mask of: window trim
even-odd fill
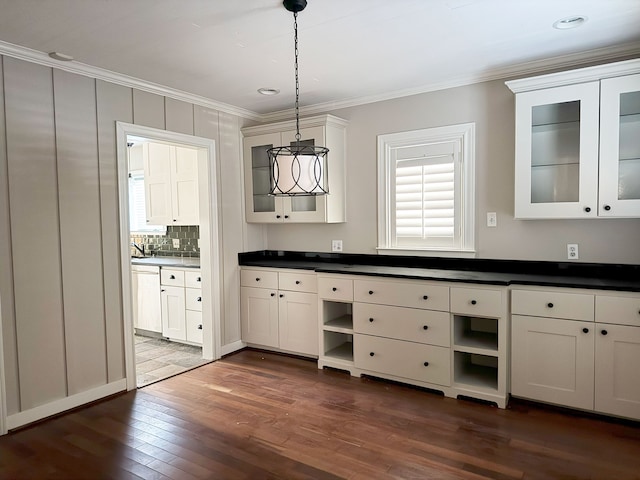
[[[399,255],[423,255],[463,257],[475,257],[475,122],[380,135],[377,138],[378,198],[378,253],[387,253]],[[391,150],[400,147],[406,147],[418,144],[442,143],[440,142],[458,142],[460,149],[459,167],[461,204],[460,235],[460,249],[436,247],[397,247],[392,244],[391,204],[392,160]]]

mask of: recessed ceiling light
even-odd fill
[[[569,29],[578,27],[582,25],[587,21],[587,17],[583,16],[571,16],[560,19],[553,23],[553,27],[557,29]]]
[[[257,90],[260,94],[268,96],[276,95],[280,93],[280,91],[279,89],[271,88],[260,88]]]
[[[61,61],[73,61],[74,59],[72,56],[68,55],[58,52],[51,52],[47,54],[50,58]]]

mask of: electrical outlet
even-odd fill
[[[488,212],[487,215],[487,227],[497,227],[497,213],[495,212]]]
[[[331,246],[332,248],[332,252],[341,252],[343,251],[343,247],[342,240],[332,240]]]
[[[579,259],[579,257],[578,244],[567,244],[567,255],[569,260],[575,260]]]
[[[180,240],[178,239],[172,239],[172,244],[173,248],[177,249],[180,248]]]

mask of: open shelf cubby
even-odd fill
[[[483,318],[454,315],[454,348],[457,350],[465,350],[471,353],[480,353],[498,356],[498,319],[490,318]]]
[[[323,304],[323,329],[326,331],[330,331],[342,333],[353,333],[352,304],[340,302],[324,301]]]
[[[324,356],[329,358],[352,362],[353,360],[353,336],[354,335],[329,331],[323,331],[324,339]]]
[[[466,385],[470,387],[479,388],[490,390],[498,390],[498,357],[483,355],[456,351],[454,354],[454,382],[459,385]]]

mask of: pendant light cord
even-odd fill
[[[297,16],[297,12],[294,12],[294,40],[295,70],[295,104],[296,126],[296,136],[295,136],[297,144],[299,144],[301,137],[299,129],[299,85],[298,62],[298,37]]]

